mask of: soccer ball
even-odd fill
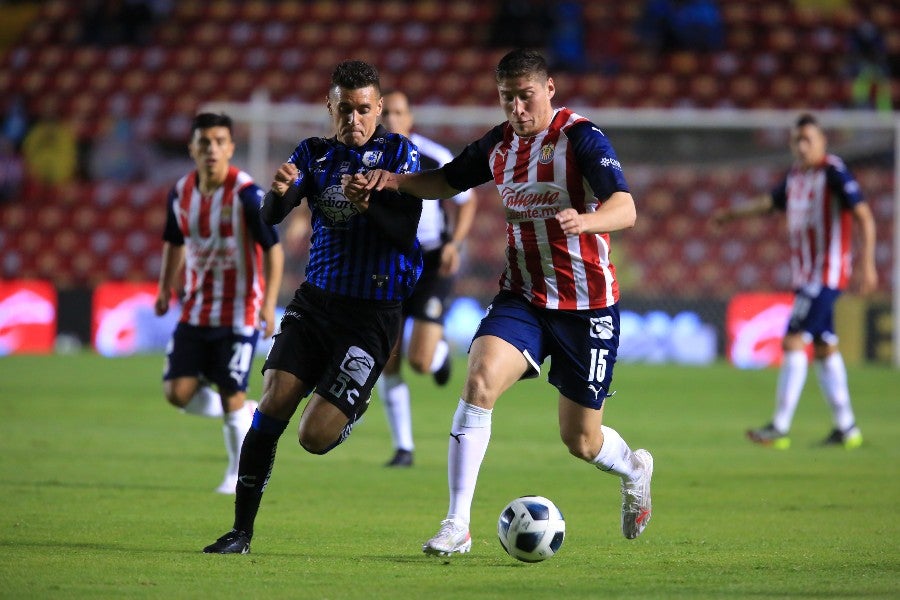
[[[551,557],[560,549],[565,536],[565,521],[561,512],[551,500],[541,496],[524,496],[513,500],[503,509],[498,520],[498,537],[503,548],[511,556],[523,562],[539,562]]]

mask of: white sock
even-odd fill
[[[399,375],[382,375],[377,382],[377,390],[384,406],[392,438],[394,448],[410,451],[414,450],[412,431],[411,413],[409,388]]]
[[[642,463],[636,459],[631,449],[618,432],[606,426],[601,426],[604,439],[600,452],[591,462],[600,470],[616,474],[625,479],[633,479],[639,472],[642,467]]]
[[[846,368],[840,352],[834,352],[822,360],[814,361],[820,385],[827,401],[831,408],[835,427],[841,431],[845,431],[855,424],[855,418],[851,404],[847,380]]]
[[[479,470],[484,458],[491,435],[491,420],[492,410],[485,409],[468,404],[460,399],[452,422],[450,438],[448,446],[448,478],[450,501],[447,518],[468,524],[470,520],[472,503]]]
[[[444,363],[449,353],[449,343],[445,340],[441,339],[436,346],[432,362],[429,368],[429,372],[432,373],[437,372]]]
[[[207,385],[201,385],[184,407],[183,411],[191,415],[199,415],[202,417],[220,417],[224,415],[225,411],[222,407],[222,398],[219,393]]]
[[[793,350],[784,352],[776,388],[776,405],[773,424],[776,429],[783,433],[787,433],[790,429],[795,411],[807,376],[808,364],[808,358],[805,350]]]
[[[228,459],[228,466],[226,470],[226,477],[232,476],[237,478],[241,447],[244,439],[252,423],[253,414],[249,407],[246,405],[237,410],[225,414],[224,419],[223,433]],[[256,406],[254,402],[252,406]]]

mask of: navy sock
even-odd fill
[[[261,498],[273,469],[278,440],[289,423],[266,416],[257,410],[254,416],[252,426],[248,431],[242,446],[239,465],[238,481],[236,489],[234,529],[245,531],[252,535],[254,523],[261,502]]]

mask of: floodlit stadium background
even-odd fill
[[[877,218],[879,294],[866,300],[849,296],[840,303],[839,331],[848,361],[897,362],[896,321],[897,115],[876,103],[856,107],[850,34],[864,14],[884,36],[890,103],[900,104],[900,9],[896,2],[802,1],[717,2],[720,32],[696,48],[682,41],[653,42],[643,2],[455,2],[423,1],[201,2],[147,2],[144,18],[90,9],[118,3],[14,2],[0,6],[0,105],[5,120],[19,102],[32,124],[53,114],[71,129],[76,141],[74,174],[59,185],[28,179],[2,205],[0,307],[0,354],[15,351],[23,336],[8,335],[17,321],[54,328],[48,347],[60,349],[91,343],[105,355],[162,348],[172,324],[151,316],[142,303],[158,276],[165,194],[172,183],[192,166],[185,149],[191,116],[203,108],[223,108],[236,118],[239,150],[234,162],[267,186],[273,170],[304,136],[328,134],[324,98],[332,67],[344,58],[363,58],[380,68],[384,88],[401,88],[412,98],[420,131],[457,151],[504,118],[496,99],[492,67],[512,45],[525,44],[543,48],[554,63],[556,104],[573,107],[605,129],[618,153],[638,205],[638,226],[614,236],[613,259],[619,269],[623,298],[623,360],[701,363],[727,355],[745,365],[767,364],[780,328],[760,319],[747,356],[730,355],[729,309],[740,295],[787,291],[786,244],[778,218],[747,221],[717,231],[707,223],[711,210],[771,188],[788,165],[787,130],[797,112],[811,110],[821,114],[834,150],[850,163]],[[503,217],[494,189],[479,187],[480,216],[468,241],[448,330],[461,350],[493,292],[503,263]],[[281,228],[289,260],[281,300],[286,301],[301,278],[308,244],[301,218]],[[34,298],[13,285],[21,280],[48,283],[56,315],[24,316]],[[753,298],[735,313],[741,323],[762,312],[779,321],[778,297]],[[133,312],[130,322],[98,323],[98,314],[118,314],[117,309]],[[544,6],[546,12],[530,16],[521,12],[527,6]]]

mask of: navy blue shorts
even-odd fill
[[[609,394],[619,341],[619,313],[616,305],[607,308],[587,310],[553,310],[537,308],[519,295],[503,291],[494,298],[474,337],[492,335],[507,341],[521,351],[532,368],[524,377],[537,377],[540,372],[540,366],[547,357],[551,358],[548,380],[561,394],[586,407],[599,409]]]
[[[169,380],[181,377],[203,377],[215,385],[221,393],[247,390],[250,371],[259,334],[255,328],[207,327],[196,326],[179,322],[167,346],[163,380]]]
[[[833,344],[837,343],[837,337],[834,331],[834,306],[842,291],[831,288],[823,287],[816,296],[801,290],[796,291],[790,319],[787,328],[788,333],[806,332],[813,340]]]

